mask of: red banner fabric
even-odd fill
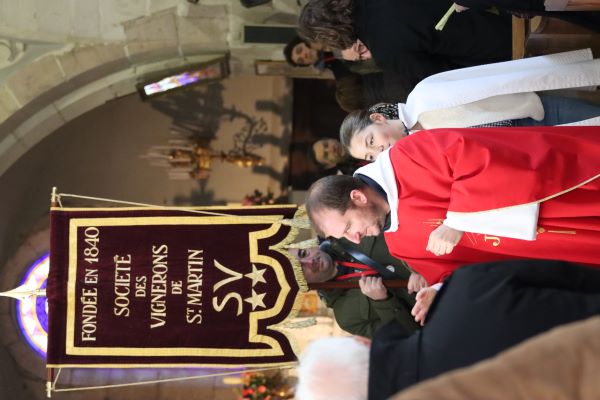
[[[279,223],[282,218],[293,218],[296,206],[279,207],[209,208],[203,210],[227,215],[222,216],[195,214],[175,209],[123,208],[111,209],[52,209],[51,214],[51,263],[47,289],[49,309],[49,336],[47,363],[49,367],[70,366],[89,367],[170,366],[253,366],[280,365],[295,361],[293,344],[276,326],[293,315],[300,302],[300,285],[305,286],[299,267],[291,260],[283,246],[294,239],[294,229]]]

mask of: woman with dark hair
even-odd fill
[[[282,50],[287,63],[295,67],[311,66],[319,70],[327,69],[331,70],[336,81],[336,99],[339,105],[343,110],[348,112],[366,107],[376,102],[387,101],[405,101],[407,93],[400,79],[393,74],[383,72],[370,60],[359,60],[351,61],[340,59],[341,55],[336,52],[318,50],[318,46],[296,36]]]
[[[308,66],[312,65],[317,61],[318,55],[317,50],[312,49],[308,43],[296,35],[291,41],[287,43],[283,50],[284,56],[287,63],[293,66]]]
[[[324,176],[337,174],[352,175],[356,169],[366,164],[364,161],[352,158],[338,140],[329,138],[319,140],[314,143],[309,154],[309,158],[317,164],[320,170],[321,175]]]
[[[371,161],[401,138],[409,134],[414,130],[440,128],[452,128],[501,126],[548,126],[584,122],[588,125],[600,125],[600,106],[577,99],[545,94],[543,90],[550,90],[600,85],[600,59],[592,60],[590,49],[532,58],[453,71],[432,76],[421,82],[409,95],[406,104],[378,104],[367,110],[354,111],[345,118],[340,128],[340,140],[352,157]]]
[[[338,49],[346,49],[351,48],[358,38],[356,30],[354,26],[354,17],[353,12],[354,4],[354,0],[310,0],[302,10],[299,19],[299,26],[298,31],[301,37],[309,41],[313,41],[319,43]]]
[[[296,67],[309,66],[313,66],[318,69],[321,70],[327,67],[337,59],[328,48],[318,49],[319,46],[311,45],[311,43],[297,36],[287,43],[283,50],[284,56],[288,64]]]
[[[435,30],[435,26],[453,3],[448,0],[310,0],[301,12],[299,23],[299,35],[312,42],[317,42],[335,49],[349,49],[359,40],[366,46],[378,65],[385,71],[393,71],[402,75],[408,88],[412,88],[421,80],[430,75],[452,69],[506,60],[510,60],[512,52],[511,31],[511,20],[509,15],[498,15],[482,11],[453,15],[441,31]]]
[[[398,140],[418,130],[448,127],[474,127],[549,126],[559,124],[575,123],[584,119],[591,120],[585,124],[600,125],[600,106],[577,99],[558,96],[544,95],[538,95],[534,93],[523,93],[521,98],[526,99],[528,95],[534,102],[537,95],[543,108],[541,113],[547,116],[538,120],[532,117],[520,118],[497,119],[503,117],[483,116],[490,122],[474,125],[470,125],[466,116],[464,124],[460,124],[459,119],[454,118],[444,121],[444,110],[440,110],[442,117],[432,124],[423,126],[418,122],[409,129],[399,115],[398,104],[382,103],[377,104],[366,110],[355,110],[347,115],[340,128],[340,141],[351,156],[361,160],[374,161],[381,152],[389,148]],[[485,102],[477,102],[471,106],[462,108],[466,113],[470,113],[469,108],[473,109],[477,112],[485,113]],[[499,109],[499,114],[510,115],[510,111],[506,109]],[[506,101],[513,102],[518,97],[509,97]],[[436,121],[432,119],[427,122]]]
[[[284,56],[288,64],[299,67],[304,66],[312,66],[320,70],[327,68],[332,70],[337,78],[341,68],[342,69],[359,75],[382,72],[369,57],[362,58],[361,54],[367,54],[364,48],[357,49],[363,53],[358,53],[354,51],[342,54],[340,51],[331,49],[318,43],[307,41],[296,35],[283,49]],[[343,54],[350,54],[352,59],[345,58]]]

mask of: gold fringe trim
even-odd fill
[[[286,246],[289,249],[306,249],[319,246],[319,243],[317,238],[312,238],[314,239],[310,239],[295,243],[292,243]]]
[[[300,262],[285,249],[296,239],[298,232],[298,228],[290,225],[290,232],[284,240],[271,248],[273,248],[285,256],[290,261],[294,273],[295,279],[299,287],[299,291],[294,301],[291,311],[285,319],[278,324],[270,327],[273,329],[283,334],[289,341],[293,351],[297,356],[301,353],[295,337],[285,331],[285,325],[299,314],[304,301],[305,293],[308,292],[308,284],[305,279]],[[299,208],[294,215],[294,219],[306,214],[305,210]]]

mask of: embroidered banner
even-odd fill
[[[52,209],[51,214],[51,263],[47,289],[49,312],[48,366],[89,366],[98,367],[210,365],[221,366],[248,366],[284,364],[296,360],[290,339],[276,327],[293,314],[300,302],[300,284],[306,287],[299,267],[290,260],[283,246],[293,240],[294,229],[277,222],[283,218],[293,218],[296,206],[279,207],[207,208],[201,210],[229,214],[225,216],[193,214],[181,210],[137,208],[117,209]]]

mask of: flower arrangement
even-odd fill
[[[265,194],[258,190],[256,190],[251,194],[246,195],[242,200],[241,204],[244,206],[261,205],[284,204],[287,202],[287,196],[281,194],[279,197],[275,197],[273,192],[269,191]]]
[[[290,390],[281,373],[278,372],[272,375],[266,375],[262,373],[245,373],[242,375],[243,383],[240,400],[277,400],[290,398]]]
[[[243,384],[242,395],[241,399],[246,400],[271,400],[271,391],[268,387],[267,377],[261,373],[247,373],[243,375]]]

